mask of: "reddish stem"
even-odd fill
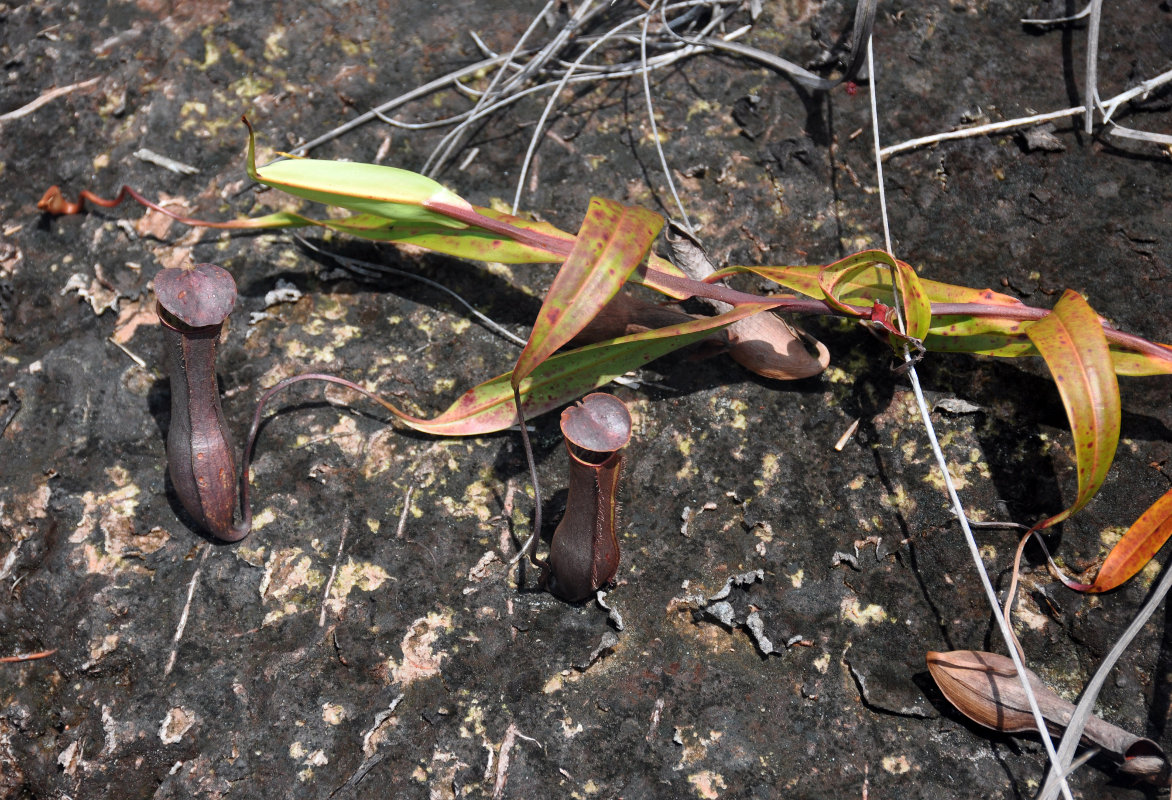
[[[57,652],[57,647],[53,649],[37,652],[4,657],[0,657],[0,663],[16,663],[42,659],[52,655]]]
[[[146,207],[159,212],[186,225],[222,229],[242,229],[250,227],[251,220],[243,219],[224,222],[205,221],[177,214],[145,198],[127,185],[123,185],[114,199],[105,199],[85,190],[80,191],[78,202],[71,202],[65,199],[59,187],[54,185],[47,190],[37,205],[38,209],[56,215],[69,215],[83,213],[87,201],[105,208],[116,207],[128,197]]]

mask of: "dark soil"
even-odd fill
[[[293,147],[408,89],[482,57],[468,30],[498,51],[511,47],[541,4],[485,0],[455,6],[408,0],[261,3],[40,1],[0,4],[1,115],[53,88],[98,79],[0,127],[0,656],[55,649],[47,659],[0,665],[0,798],[359,797],[1032,797],[1045,770],[1038,740],[991,735],[960,718],[931,687],[926,650],[1004,649],[937,474],[905,377],[892,373],[890,351],[854,326],[804,320],[835,355],[825,375],[787,384],[756,379],[728,360],[665,359],[644,372],[645,388],[616,388],[636,418],[624,493],[623,565],[607,601],[623,618],[621,632],[598,604],[567,605],[536,589],[536,575],[504,566],[530,525],[529,481],[515,433],[447,441],[397,430],[379,410],[340,390],[290,389],[261,431],[253,473],[256,530],[241,545],[215,545],[190,528],[165,476],[169,394],[149,283],[161,267],[214,260],[236,275],[241,296],[219,359],[227,423],[242,440],[261,389],[290,374],[318,369],[361,381],[420,413],[437,413],[470,385],[510,368],[517,352],[437,291],[399,277],[364,282],[279,234],[225,236],[183,228],[129,206],[51,219],[35,209],[49,184],[111,196],[123,182],[206,219],[258,213],[285,200],[250,190],[243,171],[244,112],[269,150]],[[1172,158],[1154,146],[1083,134],[1080,119],[1056,124],[1057,150],[1032,149],[1019,133],[966,139],[891,157],[885,167],[895,251],[929,278],[1009,292],[1044,307],[1070,286],[1121,328],[1158,340],[1172,340]],[[700,56],[653,78],[661,136],[700,232],[718,263],[825,263],[882,241],[865,90],[811,95],[776,73],[732,57]],[[1019,15],[1072,13],[1074,7],[960,1],[882,4],[875,36],[884,142],[1080,104],[1085,30],[1024,30]],[[1071,503],[1076,484],[1062,404],[1041,363],[929,355],[919,369],[931,400],[961,398],[979,410],[932,415],[972,516],[1031,523]],[[669,212],[638,81],[580,88],[542,146],[525,207],[573,231],[592,193]],[[1049,539],[1071,571],[1091,570],[1124,528],[1169,487],[1169,378],[1124,379],[1123,441],[1102,495]],[[1036,559],[1029,565],[1017,625],[1031,665],[1059,693],[1073,698],[1147,594],[1158,566],[1109,596],[1079,596],[1054,583]],[[550,268],[499,269],[353,242],[316,243],[432,277],[520,334],[534,317]],[[1170,746],[1172,620],[1158,612],[1103,690],[1100,715]],[[1170,67],[1172,14],[1166,2],[1107,3],[1099,80],[1109,94]],[[509,197],[539,106],[535,100],[492,120],[466,144],[479,155],[440,179],[476,204]],[[805,64],[841,36],[850,7],[789,0],[769,3],[747,42]],[[410,132],[371,123],[316,151],[315,156],[371,160],[418,170],[443,132]],[[534,421],[547,518],[556,522],[566,469],[555,414]],[[1100,760],[1072,779],[1081,797],[1144,797]],[[981,531],[986,563],[1004,590],[1016,540],[1012,531]],[[1138,128],[1172,132],[1167,93],[1121,119]],[[704,605],[733,576],[761,572],[729,593],[730,625]],[[199,169],[177,176],[132,155],[144,147]],[[451,97],[400,112],[422,121],[461,107]],[[756,611],[778,653],[765,656],[744,623]],[[285,280],[301,298],[266,308],[266,296]],[[855,418],[860,429],[840,452],[833,446]]]

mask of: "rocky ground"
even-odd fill
[[[537,590],[535,574],[505,567],[532,515],[528,477],[515,433],[447,441],[398,430],[380,410],[338,390],[291,389],[262,429],[254,466],[255,532],[239,545],[212,544],[187,524],[164,471],[170,399],[149,283],[161,267],[214,260],[234,273],[241,292],[219,365],[228,426],[242,439],[262,388],[298,371],[324,370],[368,383],[417,413],[437,413],[470,385],[510,368],[517,351],[440,292],[402,278],[361,279],[281,234],[230,236],[189,229],[130,206],[62,218],[40,215],[35,204],[49,184],[111,196],[123,182],[192,215],[226,220],[285,202],[251,190],[244,174],[242,112],[254,120],[265,152],[293,147],[404,91],[483,57],[469,30],[498,52],[513,46],[540,4],[482,0],[453,7],[416,0],[251,4],[209,0],[0,3],[1,115],[21,108],[54,87],[81,86],[0,126],[0,656],[55,650],[48,658],[0,665],[0,798],[292,797],[1032,797],[1045,766],[1038,740],[991,735],[960,718],[935,692],[923,662],[926,650],[1003,648],[940,482],[911,395],[883,345],[849,325],[803,320],[832,349],[833,366],[820,377],[784,384],[753,377],[727,359],[666,358],[644,371],[642,388],[616,387],[636,420],[624,490],[623,564],[606,604],[569,605]],[[893,155],[885,164],[895,252],[932,279],[1004,291],[1046,308],[1069,286],[1124,330],[1170,341],[1172,158],[1154,146],[1083,134],[1078,120],[1063,120],[1048,137],[1008,132]],[[660,135],[691,215],[718,263],[825,263],[882,241],[866,89],[814,95],[752,61],[702,55],[653,76]],[[884,142],[1081,104],[1085,29],[1024,29],[1021,15],[1072,13],[1073,5],[960,1],[881,4],[875,37]],[[919,368],[930,399],[965,402],[932,415],[964,499],[976,519],[1032,522],[1069,504],[1076,484],[1062,404],[1041,363],[930,355]],[[578,88],[539,149],[522,206],[573,231],[591,193],[671,212],[638,80]],[[1123,441],[1102,495],[1050,539],[1071,571],[1090,570],[1130,522],[1169,487],[1169,378],[1124,379]],[[1149,591],[1157,566],[1108,596],[1079,597],[1034,564],[1028,568],[1017,626],[1032,667],[1061,694],[1073,698]],[[491,267],[311,235],[314,245],[429,276],[523,336],[552,273],[545,267]],[[1172,621],[1157,613],[1100,696],[1102,716],[1168,746],[1172,684]],[[1104,95],[1168,69],[1172,54],[1169,4],[1121,0],[1105,11],[1099,75]],[[485,205],[509,198],[540,106],[535,99],[491,120],[439,178],[464,197]],[[772,0],[744,41],[802,64],[817,60],[849,23],[844,4]],[[443,131],[405,131],[374,122],[314,153],[420,169]],[[564,501],[565,462],[555,414],[534,421],[549,520]],[[1144,797],[1100,759],[1073,778],[1082,797]],[[1003,589],[1016,540],[1011,531],[981,531],[984,560]],[[1134,127],[1172,132],[1167,93],[1125,116]],[[428,120],[462,107],[450,95],[402,109],[404,119]],[[180,176],[134,155],[143,147],[197,168]],[[856,418],[860,428],[840,451],[834,445]]]

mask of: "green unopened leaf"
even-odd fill
[[[1085,506],[1099,489],[1113,460],[1119,437],[1121,413],[1118,385],[1106,339],[1098,316],[1079,293],[1067,290],[1049,315],[1025,328],[1026,333],[1044,358],[1061,395],[1073,433],[1078,481],[1078,493],[1074,503],[1067,509],[1039,523],[1034,529],[1042,529],[1058,523]]]
[[[889,271],[894,265],[894,261],[886,252],[871,250],[849,256],[825,267],[818,273],[818,288],[822,299],[834,309],[847,316],[862,316],[859,312],[848,305],[843,296],[852,286],[852,281],[861,275],[873,270],[876,264],[884,264]],[[890,271],[888,281],[890,286]]]
[[[302,158],[292,158],[257,168],[255,161],[255,136],[249,124],[249,132],[246,171],[253,180],[309,200],[394,220],[430,223],[462,229],[466,225],[432,209],[437,206],[445,206],[471,211],[472,205],[434,180],[410,171],[381,165]]]

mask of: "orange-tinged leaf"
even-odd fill
[[[1140,516],[1130,527],[1123,537],[1111,550],[1091,586],[1079,587],[1091,592],[1104,592],[1115,588],[1127,581],[1142,569],[1161,548],[1172,533],[1172,490],[1169,490]]]
[[[624,206],[614,201],[593,197],[572,250],[550,286],[527,343],[514,368],[512,381],[514,388],[542,362],[581,331],[616,294],[633,271],[646,257],[663,224],[662,217],[646,209]]]
[[[1057,385],[1071,425],[1076,453],[1078,493],[1074,503],[1067,509],[1037,524],[1034,529],[1046,528],[1063,520],[1086,505],[1100,487],[1112,462],[1119,438],[1121,412],[1118,385],[1106,339],[1099,317],[1079,293],[1067,289],[1050,314],[1026,328],[1026,332],[1045,360]]]

